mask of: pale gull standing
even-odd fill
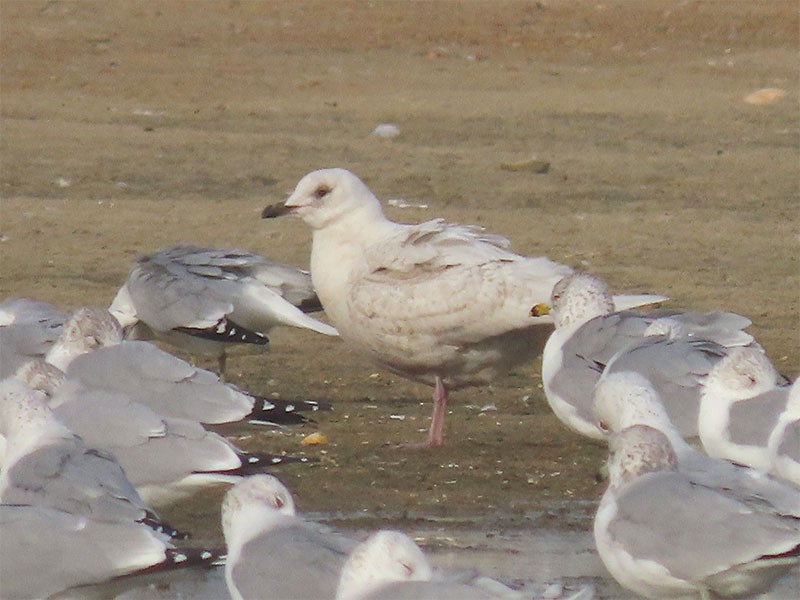
[[[778,425],[781,414],[785,411],[788,400],[790,384],[777,371],[764,353],[751,348],[742,348],[731,351],[727,357],[718,363],[710,373],[704,384],[698,423],[700,436],[704,449],[708,454],[765,471],[772,470],[772,462],[768,445],[770,436]]]
[[[60,334],[61,326],[68,315],[58,311],[50,304],[30,299],[18,298],[9,298],[0,303],[0,378],[11,376],[20,366],[29,360],[43,357]]]
[[[714,594],[724,597],[736,597],[768,590],[778,577],[795,569],[800,562],[800,521],[796,518],[780,515],[758,501],[746,502],[725,488],[697,485],[678,469],[677,458],[666,436],[658,430],[638,424],[611,437],[610,444],[609,469],[610,483],[601,500],[594,522],[594,534],[598,553],[612,576],[623,586],[646,597],[709,597]]]
[[[5,438],[8,450],[0,467],[0,504],[26,504],[49,507],[101,521],[127,520],[143,523],[172,537],[180,536],[177,531],[162,522],[158,516],[138,494],[114,456],[100,449],[91,447],[59,421],[47,405],[43,394],[34,390],[16,378],[9,378],[0,382],[0,432]]]
[[[303,457],[280,456],[244,452],[219,434],[205,430],[197,421],[162,416],[123,393],[86,388],[78,381],[69,379],[54,366],[43,362],[31,362],[20,370],[18,377],[48,395],[50,405],[59,419],[88,443],[114,454],[140,495],[152,505],[162,507],[179,501],[206,487],[237,482],[242,476],[266,470],[281,464],[308,461]]]
[[[472,227],[446,224],[440,219],[412,225],[392,222],[384,216],[380,202],[356,176],[344,169],[325,169],[305,175],[285,203],[266,207],[261,215],[266,218],[289,214],[302,218],[312,229],[311,278],[327,315],[346,342],[391,372],[435,387],[433,418],[425,446],[441,446],[448,390],[488,383],[512,369],[527,364],[540,353],[553,324],[549,317],[533,318],[530,313],[532,305],[547,300],[554,284],[571,270],[544,257],[525,257],[509,252],[507,239]],[[662,297],[628,297],[630,304],[657,301]]]
[[[235,485],[227,492],[222,505],[222,525],[228,551],[225,573],[226,581],[233,600],[255,600],[266,597],[279,598],[283,600],[334,599],[340,571],[355,542],[296,516],[294,502],[290,493],[276,478],[266,475],[254,475]]]
[[[220,373],[224,375],[226,360],[226,346],[233,343],[266,344],[268,331],[279,324],[308,329],[330,336],[338,335],[334,328],[305,314],[321,309],[307,272],[289,266],[271,262],[256,254],[244,250],[207,248],[188,245],[178,245],[138,258],[109,309],[126,329],[131,329],[134,336],[154,336],[191,353],[217,356],[219,363]]]
[[[669,418],[658,393],[647,379],[637,372],[605,373],[596,385],[594,393],[594,410],[599,428],[607,434],[613,434],[636,425],[645,425],[659,430],[669,439],[678,461],[678,469],[697,485],[726,488],[734,495],[743,499],[762,502],[777,512],[800,519],[800,489],[760,471],[737,465],[725,460],[711,457],[694,449],[685,441]]]
[[[697,436],[697,414],[699,407],[700,382],[716,361],[725,355],[727,347],[754,344],[753,337],[742,330],[751,324],[747,318],[727,312],[698,313],[673,310],[657,310],[646,312],[619,309],[605,282],[592,274],[575,272],[555,284],[550,301],[534,306],[534,314],[553,314],[555,330],[546,343],[543,354],[542,377],[547,400],[557,417],[571,429],[592,438],[603,439],[603,433],[597,429],[592,412],[592,389],[605,369],[641,371],[661,392],[668,412],[683,435]]]
[[[48,353],[46,359],[67,373],[68,378],[80,381],[86,388],[124,394],[164,416],[191,419],[207,424],[220,424],[245,420],[254,423],[288,424],[308,421],[301,413],[331,409],[330,404],[311,400],[287,401],[254,396],[220,380],[214,373],[196,367],[148,342],[123,340],[122,331],[116,319],[106,309],[84,308],[77,311],[65,322],[62,334]]]
[[[773,431],[768,441],[771,463],[771,471],[778,476],[800,486],[800,384],[797,379],[792,385],[789,392],[789,399],[785,409],[779,419],[778,424]]]

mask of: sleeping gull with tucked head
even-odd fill
[[[668,438],[676,455],[679,470],[696,485],[726,488],[739,498],[763,503],[779,513],[800,519],[800,489],[760,471],[734,464],[729,461],[709,456],[692,448],[682,437],[676,426],[672,423],[661,401],[659,394],[647,379],[638,372],[604,373],[594,389],[594,409],[599,428],[609,436],[636,425],[645,425],[658,430]]]
[[[768,441],[771,464],[771,471],[776,475],[791,482],[800,487],[800,384],[798,378],[792,385],[789,392],[789,397],[786,407],[781,416]]]
[[[210,486],[234,484],[244,476],[263,471],[282,464],[309,461],[303,457],[283,456],[244,452],[218,433],[207,430],[195,420],[162,416],[124,393],[87,388],[78,381],[68,378],[54,366],[42,361],[32,361],[19,370],[19,378],[47,395],[50,406],[61,421],[91,445],[114,454],[140,495],[153,505],[162,507],[174,503]]]
[[[527,597],[491,579],[480,578],[468,583],[448,579],[446,575],[434,571],[423,551],[406,535],[398,531],[380,529],[355,548],[342,568],[337,592],[336,600],[409,600],[424,599],[449,600],[480,600],[519,599]]]
[[[266,345],[269,330],[280,325],[307,329],[330,336],[338,335],[334,328],[305,314],[321,310],[308,273],[293,267],[272,262],[257,254],[239,249],[223,249],[178,245],[139,257],[111,305],[110,311],[134,337],[156,337],[191,353],[217,356],[220,374],[224,375],[226,363],[226,347],[231,344]]]
[[[614,435],[610,443],[609,471],[610,483],[600,503],[594,522],[594,535],[599,555],[613,577],[623,586],[646,597],[709,597],[713,594],[725,597],[739,597],[770,589],[778,577],[796,568],[800,562],[800,520],[776,513],[768,506],[756,501],[747,502],[724,487],[696,485],[678,469],[678,461],[667,437],[658,430],[638,424]]]
[[[330,409],[329,404],[306,400],[294,402],[275,400],[253,395],[223,381],[214,373],[197,367],[159,348],[150,342],[125,340],[119,323],[107,310],[98,308],[82,308],[74,312],[65,323],[62,332],[46,356],[46,360],[65,372],[68,379],[78,381],[85,389],[113,393],[122,393],[139,403],[149,407],[162,416],[195,420],[205,424],[221,424],[245,420],[252,423],[271,423],[286,424],[307,421],[302,412]]]
[[[426,446],[441,446],[448,391],[471,385],[483,385],[538,356],[553,325],[550,317],[531,317],[531,306],[547,300],[554,284],[572,269],[543,257],[525,257],[510,252],[507,239],[473,227],[446,224],[440,219],[417,224],[399,224],[385,218],[379,201],[358,177],[344,169],[323,169],[304,176],[285,203],[266,207],[261,215],[266,218],[289,214],[299,217],[312,228],[311,277],[326,314],[346,342],[389,371],[435,387],[433,415]],[[662,296],[621,298],[627,306],[663,300]]]
[[[756,349],[742,348],[733,351],[716,365],[709,375],[703,388],[698,422],[700,437],[704,449],[709,454],[765,471],[771,471],[773,466],[769,448],[769,440],[787,406],[790,386],[784,377],[780,375],[764,353]]]
[[[543,352],[542,379],[547,400],[557,417],[571,429],[592,438],[603,439],[603,433],[597,429],[592,412],[592,389],[604,371],[635,371],[641,373],[659,390],[670,417],[684,436],[697,436],[697,416],[702,379],[719,359],[726,354],[728,347],[755,344],[754,339],[743,329],[750,325],[749,319],[732,313],[722,312],[700,313],[661,309],[644,312],[636,310],[619,310],[606,283],[596,276],[576,271],[558,282],[553,289],[550,302],[534,307],[534,314],[552,314],[556,329],[548,340]]]
[[[226,583],[233,600],[257,600],[266,596],[290,600],[322,599],[335,597],[340,570],[356,542],[296,516],[293,498],[287,488],[277,478],[267,475],[254,475],[238,483],[227,492],[222,504],[222,525],[228,552],[225,571]]]

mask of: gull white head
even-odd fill
[[[19,379],[13,377],[0,381],[0,435],[5,440],[0,464],[5,470],[20,457],[26,455],[30,449],[38,446],[42,440],[66,438],[73,435],[65,426],[60,423],[47,404],[45,394],[32,389]]]
[[[259,474],[243,479],[231,488],[224,497],[221,508],[223,532],[229,546],[232,539],[240,534],[239,530],[243,527],[249,527],[254,536],[260,532],[258,525],[285,517],[293,517],[295,513],[295,507],[293,499],[288,489],[274,476],[263,474]]]
[[[703,394],[726,400],[731,402],[750,398],[773,389],[783,379],[766,356],[760,349],[750,347],[732,348],[726,357],[720,360],[709,373],[704,385]]]
[[[25,383],[32,389],[42,392],[48,399],[52,397],[60,385],[65,381],[66,377],[64,373],[57,367],[41,359],[36,359],[28,362],[21,366],[15,374],[16,378]]]
[[[356,600],[394,583],[416,581],[430,581],[432,577],[432,568],[422,550],[406,535],[398,531],[382,530],[375,533],[354,549],[342,569],[336,600]]]
[[[613,296],[607,285],[599,278],[586,273],[576,272],[566,276],[556,283],[551,293],[550,311],[553,317],[556,328],[583,324],[596,317],[609,314],[615,311]]]
[[[266,207],[262,213],[262,218],[271,218],[289,214],[301,217],[313,230],[321,229],[338,222],[353,219],[371,221],[384,219],[380,202],[357,176],[345,169],[334,168],[318,170],[307,174],[299,181],[294,191],[284,203]]]
[[[122,341],[123,335],[122,329],[118,321],[105,309],[93,308],[81,308],[72,315],[64,324],[60,335],[46,356],[46,361],[65,371],[70,363],[77,357],[102,347],[117,345]]]
[[[598,427],[606,434],[616,433],[635,425],[647,425],[665,433],[674,428],[657,392],[648,379],[639,373],[630,371],[612,373],[601,377],[594,389],[593,407]]]
[[[610,453],[608,463],[610,486],[618,488],[648,473],[663,471],[676,471],[678,467],[677,457],[667,437],[657,429],[644,425],[636,425],[625,429],[611,436],[609,443]]]

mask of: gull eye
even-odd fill
[[[314,195],[317,199],[321,199],[328,195],[331,191],[330,187],[325,185],[321,185],[314,190]]]
[[[610,429],[608,423],[603,420],[599,420],[597,424],[598,428],[604,433],[609,433]]]
[[[410,565],[405,563],[401,563],[402,568],[403,567],[405,575],[408,577],[410,577],[413,575],[414,571],[413,567]]]
[[[278,496],[275,496],[274,500],[274,504],[276,508],[281,509],[284,505],[285,503],[282,497]]]

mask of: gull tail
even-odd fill
[[[253,410],[247,417],[248,422],[255,424],[267,424],[286,425],[308,423],[315,422],[303,413],[332,410],[332,404],[324,401],[306,400],[291,401],[267,398],[262,396],[256,396]]]
[[[269,340],[265,334],[245,328],[226,318],[221,318],[215,326],[203,329],[188,327],[180,327],[173,329],[182,333],[209,340],[227,343],[240,343],[260,345],[266,345]]]
[[[259,473],[268,472],[271,468],[288,464],[306,464],[318,461],[317,459],[304,456],[282,455],[278,455],[266,453],[260,453],[238,452],[242,465],[238,469],[221,472],[227,475],[232,475],[247,476]]]

